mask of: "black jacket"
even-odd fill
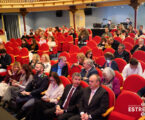
[[[41,92],[42,92],[48,88],[48,77],[44,74],[43,74],[40,76],[39,77],[36,73],[36,75],[34,75],[34,80],[33,80],[26,86],[25,91],[30,92],[32,93],[30,94],[34,97],[40,98],[41,96]]]
[[[140,45],[136,45],[136,47],[135,45],[131,51],[132,55],[137,49],[140,50],[145,51],[145,46],[143,46],[140,48],[138,48],[139,46]]]
[[[78,86],[72,96],[69,103],[67,110],[67,112],[78,113],[79,102],[83,92],[83,88],[80,86]],[[69,92],[72,87],[72,85],[67,85],[64,90],[64,92],[61,98],[58,103],[58,106],[59,104],[62,109],[63,107],[63,105],[67,97]]]
[[[105,113],[109,106],[109,98],[108,93],[104,88],[100,87],[98,89],[95,93],[89,105],[88,106],[89,97],[90,99],[91,90],[88,86],[87,89],[86,87],[83,93],[83,95],[80,101],[80,112],[83,112],[88,114],[91,115],[92,119],[90,120],[103,120],[104,118],[102,116],[103,113]]]
[[[0,58],[0,63],[2,66],[0,67],[6,69],[9,64],[10,66],[11,62],[11,56],[7,54],[4,56],[1,55]]]

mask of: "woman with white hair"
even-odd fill
[[[115,73],[113,69],[109,67],[106,67],[103,71],[103,76],[101,80],[101,84],[105,85],[110,88],[114,91],[116,97],[119,95],[120,91],[120,81],[115,77]]]
[[[144,39],[142,38],[140,38],[138,42],[138,45],[135,45],[131,51],[132,55],[135,51],[140,50],[145,51]]]

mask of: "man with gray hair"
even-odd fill
[[[129,54],[125,49],[125,48],[124,44],[119,44],[118,48],[119,49],[115,51],[114,56],[116,58],[121,58],[125,60],[126,60],[127,64],[128,63],[130,58]]]
[[[81,74],[82,77],[84,81],[86,81],[88,84],[88,78],[93,74],[98,74],[97,70],[95,68],[95,64],[94,66],[93,60],[89,59],[85,59],[83,65],[84,69],[82,69]]]
[[[67,61],[65,56],[61,56],[60,58],[59,56],[58,63],[52,66],[51,71],[52,72],[56,72],[59,76],[63,76],[67,77],[68,75],[68,65],[66,63]]]

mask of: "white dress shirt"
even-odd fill
[[[64,90],[64,88],[63,84],[60,84],[58,87],[57,83],[54,87],[54,85],[50,83],[48,88],[47,91],[46,91],[44,96],[42,97],[45,98],[49,98],[51,103],[53,103],[57,104],[58,102],[58,97],[59,99],[62,95]]]
[[[122,72],[123,77],[124,81],[128,76],[133,74],[137,74],[141,76],[143,75],[143,73],[142,68],[140,63],[139,62],[136,69],[131,69],[130,64],[127,64],[124,68]]]

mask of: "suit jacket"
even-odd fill
[[[6,56],[1,56],[0,59],[0,63],[2,66],[0,67],[6,69],[8,64],[9,66],[11,63],[11,58],[9,54],[4,55]]]
[[[73,94],[71,98],[68,106],[67,111],[68,112],[78,113],[79,102],[83,92],[83,88],[80,86],[78,86]],[[65,88],[62,96],[58,103],[58,106],[59,104],[62,109],[63,107],[63,105],[67,97],[69,92],[72,87],[72,85],[67,85]]]
[[[114,54],[115,58],[121,58],[125,60],[126,60],[127,64],[129,61],[130,57],[128,52],[124,50],[122,54],[119,54],[117,50],[116,50]]]
[[[145,87],[144,87],[138,91],[138,95],[142,97],[143,96],[145,96]]]
[[[91,90],[88,86],[87,89],[86,87],[83,93],[83,95],[80,102],[80,107],[79,109],[80,113],[83,112],[88,114],[91,115],[92,119],[90,120],[103,120],[104,118],[102,117],[102,113],[105,113],[109,105],[109,98],[108,93],[104,88],[100,87],[98,89],[95,93],[89,105],[88,106],[89,97],[90,99]]]
[[[112,60],[111,65],[110,67],[114,70],[120,71],[119,70],[118,65],[114,60],[113,62]],[[103,67],[104,69],[107,63],[106,61],[105,64],[104,63]]]
[[[61,75],[67,77],[68,75],[68,66],[67,65],[62,68]],[[56,72],[57,74],[58,67],[58,63],[56,64],[51,67],[51,72]]]
[[[88,78],[93,74],[98,74],[98,73],[95,67],[92,67],[89,71],[86,77]],[[81,73],[81,77],[85,77],[86,73],[86,70],[84,69],[82,69]],[[86,82],[88,82],[87,80]]]
[[[111,47],[115,50],[117,50],[120,43],[118,41],[114,40],[114,41],[111,45]]]

